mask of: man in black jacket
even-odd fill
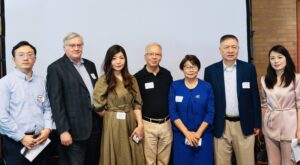
[[[100,144],[102,120],[100,118],[92,109],[92,98],[93,88],[98,78],[95,65],[94,63],[81,57],[83,49],[83,39],[78,33],[70,33],[63,39],[65,55],[54,62],[48,67],[47,74],[47,86],[49,98],[53,114],[61,144],[59,148],[60,164],[82,165],[85,164],[98,164],[100,153]]]

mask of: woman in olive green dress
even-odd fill
[[[120,45],[112,45],[107,51],[103,66],[104,74],[99,79],[96,84],[93,97],[95,110],[100,116],[103,116],[103,129],[101,143],[101,152],[99,165],[141,165],[145,164],[144,155],[142,144],[143,132],[143,126],[141,114],[141,108],[142,102],[137,82],[135,78],[129,73],[128,68],[126,52]],[[134,142],[133,136],[137,137],[138,141]]]

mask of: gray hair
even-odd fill
[[[159,44],[155,42],[148,44],[145,49],[146,54],[148,49],[148,48],[152,46],[156,46],[160,48],[161,52],[162,50],[162,46]]]
[[[70,33],[69,32],[65,38],[64,36],[63,43],[65,47],[71,39],[79,37],[81,39],[82,43],[84,42],[82,36],[77,33],[73,32]]]

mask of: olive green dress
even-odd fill
[[[145,161],[142,143],[141,141],[137,144],[133,142],[132,138],[129,138],[137,125],[136,118],[133,110],[137,109],[141,110],[142,102],[137,82],[133,76],[133,88],[137,93],[135,98],[128,92],[121,81],[117,79],[117,83],[115,89],[117,95],[113,92],[107,92],[107,84],[105,78],[105,76],[101,76],[97,82],[95,87],[93,96],[94,100],[94,105],[97,110],[102,110],[106,109],[103,119],[103,126],[101,142],[101,146],[100,165],[144,165]],[[119,112],[125,112],[125,118],[124,113],[120,116]]]

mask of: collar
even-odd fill
[[[25,81],[29,81],[29,82],[33,80],[35,75],[33,74],[35,73],[32,73],[32,77],[30,78],[27,77],[26,74],[25,74],[18,69],[16,67],[14,70],[14,74],[19,78]]]
[[[80,58],[80,63],[78,65],[74,60],[70,59],[70,60],[74,65],[79,66],[84,64],[84,62],[83,58]]]
[[[150,75],[148,74],[155,75],[153,73],[149,72],[146,68],[147,65],[144,65],[143,69],[143,73],[146,75]],[[161,66],[157,66],[159,67],[159,72],[156,74],[158,75],[162,73],[163,71],[162,72],[162,67]]]
[[[227,67],[224,62],[223,60],[222,64],[223,62],[223,71],[226,72],[231,72],[235,69],[237,65],[237,61],[235,61],[233,65],[231,67]]]

